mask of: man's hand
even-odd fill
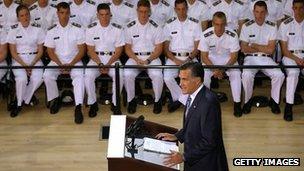
[[[215,78],[222,79],[224,76],[223,71],[219,70],[220,69],[215,69],[213,73],[213,75]]]
[[[109,69],[111,68],[100,68],[100,73],[103,74],[108,74],[109,73]],[[104,65],[111,65],[108,63],[106,64]]]
[[[61,71],[61,74],[69,74],[71,69],[72,68],[63,68],[59,71]],[[67,63],[68,64],[63,64],[60,66],[66,66],[64,67],[73,66],[71,64]]]
[[[300,58],[297,57],[295,60],[295,62],[298,64],[296,65],[303,66],[304,66],[304,60]]]
[[[146,65],[146,62],[145,61],[138,58],[135,59],[135,60],[138,66],[139,65]]]
[[[174,58],[173,62],[177,64],[176,65],[180,66],[181,65],[185,63],[185,61],[180,60],[176,58]]]
[[[160,133],[156,135],[155,138],[160,139],[166,141],[177,141],[177,137],[173,134],[165,133]]]
[[[168,167],[171,167],[175,165],[179,164],[183,162],[183,158],[182,154],[181,154],[178,152],[170,150],[171,152],[171,154],[163,158],[166,160],[162,163]]]

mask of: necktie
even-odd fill
[[[190,95],[189,95],[186,102],[186,109],[185,116],[187,119],[188,111],[190,108],[191,104],[191,100],[192,100]]]

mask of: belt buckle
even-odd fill
[[[109,55],[109,51],[104,51],[104,55]]]

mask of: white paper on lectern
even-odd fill
[[[122,158],[124,157],[125,139],[126,120],[126,115],[112,115],[111,117],[109,134],[108,147],[107,157],[110,158]]]
[[[175,142],[161,141],[163,140],[154,139],[146,137],[145,136],[143,146],[144,150],[155,152],[166,154],[171,154],[171,151],[169,150],[175,151],[179,151],[178,147]]]

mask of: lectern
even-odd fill
[[[177,166],[170,168],[163,165],[163,158],[167,155],[159,153],[147,151],[143,149],[143,136],[148,137],[155,137],[158,133],[165,132],[175,134],[178,130],[174,128],[152,122],[148,121],[144,121],[143,127],[141,131],[141,135],[135,139],[136,150],[128,149],[128,143],[130,143],[131,139],[127,138],[125,134],[128,126],[134,122],[137,119],[135,118],[124,115],[111,115],[110,128],[108,144],[108,152],[107,156],[108,162],[108,171],[175,171],[179,170],[179,166]]]

